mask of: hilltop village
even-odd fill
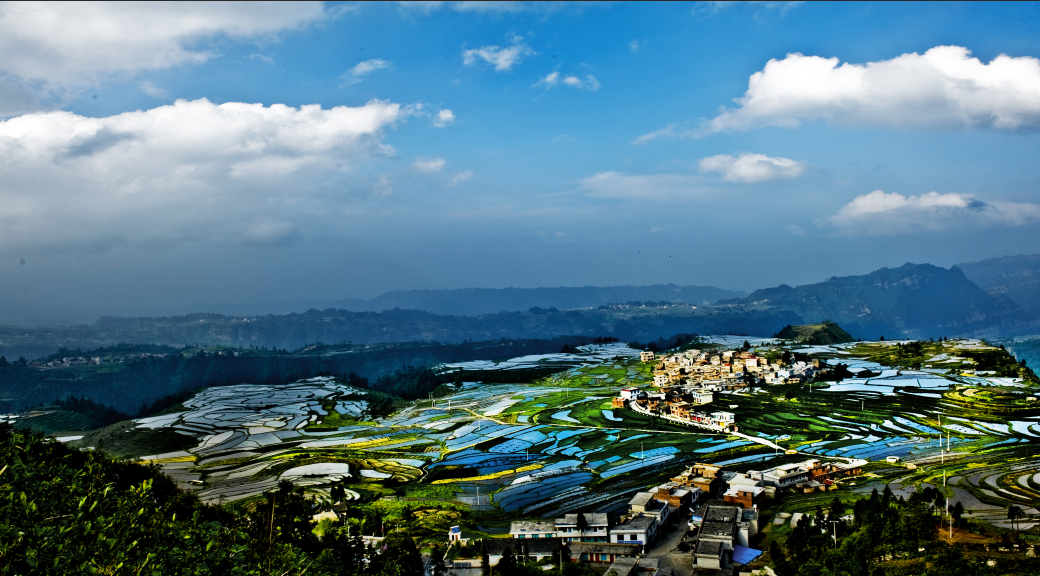
[[[787,366],[781,359],[772,361],[749,352],[736,350],[710,351],[689,350],[680,353],[657,358],[654,352],[641,351],[640,361],[655,363],[653,373],[653,390],[625,387],[613,401],[613,408],[629,408],[646,415],[659,417],[678,424],[703,428],[724,433],[737,431],[735,414],[724,411],[707,412],[700,408],[712,403],[717,392],[745,388],[760,384],[770,385],[807,382],[820,367],[819,361],[799,361]]]
[[[806,493],[836,489],[838,480],[860,474],[866,460],[824,463],[816,458],[761,470],[731,471],[717,465],[696,463],[666,483],[637,492],[614,523],[607,513],[565,514],[552,520],[516,520],[511,524],[508,538],[493,538],[470,544],[457,525],[448,533],[452,547],[444,561],[452,576],[480,576],[483,563],[496,567],[502,561],[562,559],[603,565],[605,574],[620,576],[651,576],[659,573],[658,559],[644,556],[649,549],[673,540],[689,552],[688,567],[698,574],[730,574],[759,557],[763,552],[750,548],[751,539],[758,534],[760,507],[779,490],[793,490]],[[641,352],[640,361],[654,364],[649,388],[623,388],[611,403],[614,409],[628,409],[675,423],[723,433],[737,433],[736,416],[733,412],[697,410],[714,402],[717,393],[762,384],[800,383],[821,369],[819,362],[795,362],[789,365],[779,359],[772,361],[744,350],[691,350],[659,357],[653,352]]]

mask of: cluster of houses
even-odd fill
[[[820,366],[819,361],[806,362],[800,361],[787,365],[779,359],[771,361],[748,351],[728,350],[712,350],[706,351],[688,350],[683,352],[658,358],[653,352],[642,352],[640,356],[643,362],[655,362],[653,373],[654,385],[660,387],[687,384],[693,385],[701,383],[728,389],[746,386],[752,379],[761,380],[768,384],[800,383],[808,380]]]
[[[751,381],[763,381],[769,384],[798,383],[811,378],[819,363],[796,362],[793,366],[785,366],[781,361],[770,362],[749,352],[731,350],[725,351],[704,351],[690,350],[677,354],[659,358],[652,352],[642,351],[640,357],[643,362],[656,362],[653,372],[653,391],[630,388],[622,389],[612,403],[613,408],[628,408],[646,415],[663,418],[677,424],[708,429],[723,433],[737,431],[734,413],[722,411],[707,412],[703,407],[713,402],[719,392],[748,386]]]
[[[690,517],[686,528],[694,567],[706,570],[726,569],[751,562],[760,552],[749,547],[751,540],[758,532],[759,509],[763,499],[782,489],[812,491],[830,488],[837,479],[860,473],[864,461],[826,463],[812,459],[801,462],[739,473],[712,464],[696,463],[666,483],[635,494],[629,501],[627,510],[613,524],[606,513],[567,514],[552,520],[522,520],[511,522],[509,538],[483,539],[481,547],[493,567],[507,553],[539,561],[549,557],[563,561],[565,554],[570,561],[606,563],[620,576],[637,574],[648,566],[640,564],[644,552],[664,535],[669,525],[679,522],[679,516]],[[482,560],[478,558],[456,558],[448,562],[449,573],[455,576],[476,576]],[[449,535],[451,542],[465,542],[458,527],[453,527]]]
[[[66,357],[59,359],[46,362],[38,361],[29,362],[27,366],[35,368],[48,368],[77,366],[96,365],[100,365],[105,362],[101,357]],[[125,356],[123,359],[108,360],[109,363],[122,363],[136,358],[157,357],[161,358],[170,355],[162,353],[138,353]],[[218,354],[225,355],[224,351]],[[237,351],[234,355],[238,355]]]
[[[99,365],[103,362],[100,357],[93,357],[89,358],[83,357],[66,357],[59,360],[54,360],[47,362],[34,361],[27,364],[31,367],[64,367],[86,365]]]

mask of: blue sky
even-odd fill
[[[0,10],[0,297],[19,306],[79,306],[120,313],[181,311],[202,303],[369,297],[394,289],[676,283],[743,289],[812,282],[912,261],[944,265],[1002,255],[1040,252],[1037,131],[1040,121],[1040,4],[651,3],[557,4],[432,2],[344,4],[4,4]]]

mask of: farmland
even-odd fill
[[[385,418],[372,418],[367,411],[367,392],[328,376],[282,385],[241,385],[210,388],[183,403],[184,410],[133,421],[128,435],[163,432],[183,438],[193,446],[171,452],[140,454],[208,503],[248,502],[287,479],[324,499],[333,483],[342,483],[353,497],[375,494],[424,504],[430,514],[467,510],[484,518],[481,529],[492,530],[503,518],[548,517],[576,510],[613,512],[635,490],[663,481],[695,462],[711,462],[736,472],[816,457],[882,461],[893,455],[916,468],[888,467],[899,474],[865,476],[842,483],[846,497],[853,498],[883,481],[902,491],[935,485],[976,515],[1000,525],[1007,505],[1018,504],[1030,515],[1040,514],[1031,505],[1040,494],[1040,459],[1034,455],[1040,432],[1040,404],[1026,380],[977,370],[969,356],[995,350],[978,341],[956,341],[925,351],[924,367],[906,367],[896,357],[904,343],[888,342],[786,347],[832,366],[841,363],[856,376],[835,382],[771,386],[718,393],[714,406],[736,413],[739,435],[718,435],[678,426],[610,404],[622,387],[650,386],[652,365],[639,361],[638,352],[622,344],[584,346],[574,353],[446,365],[442,369],[458,373],[463,383],[449,396],[413,402]],[[697,344],[702,347],[735,348],[746,339],[720,336]],[[776,341],[749,338],[753,352],[776,353]],[[783,438],[780,447],[799,452],[791,456],[754,440]]]

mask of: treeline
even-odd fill
[[[107,426],[130,418],[130,416],[124,413],[105,405],[84,397],[79,397],[71,396],[66,399],[57,399],[54,404],[58,407],[64,410],[68,410],[80,413],[89,417],[93,423],[94,427],[99,428]]]
[[[691,345],[700,342],[698,334],[684,334],[677,334],[668,339],[661,337],[656,340],[645,343],[635,342],[628,342],[631,348],[654,352],[658,352]]]
[[[55,398],[83,397],[128,414],[140,413],[142,405],[152,406],[158,399],[205,387],[244,383],[263,384],[282,384],[323,374],[346,378],[351,373],[373,381],[373,387],[409,399],[426,397],[433,389],[429,374],[408,370],[433,366],[441,363],[488,359],[500,359],[533,354],[555,353],[565,344],[578,345],[594,342],[592,337],[562,337],[551,339],[502,340],[449,344],[418,342],[369,346],[357,345],[334,346],[313,344],[294,352],[250,348],[235,350],[207,351],[195,348],[181,349],[179,353],[165,356],[134,356],[144,351],[137,345],[82,351],[65,351],[67,355],[86,356],[128,356],[128,360],[117,364],[39,369],[20,363],[0,363],[0,382],[5,400],[0,401],[0,413],[51,403]],[[150,353],[162,353],[153,348]]]
[[[938,540],[938,533],[943,527],[946,498],[942,493],[929,487],[906,498],[896,498],[887,485],[881,494],[875,488],[869,498],[856,501],[851,510],[836,497],[827,511],[818,507],[815,514],[803,515],[783,542],[772,541],[768,550],[777,576],[814,576],[837,575],[861,576],[922,575],[974,576],[991,573],[983,560],[965,555],[963,546],[946,544]],[[955,521],[959,523],[963,508],[957,503],[951,505]],[[1033,562],[1024,573],[1032,573],[1040,566],[1040,562]],[[852,522],[844,520],[848,512],[852,512]]]

